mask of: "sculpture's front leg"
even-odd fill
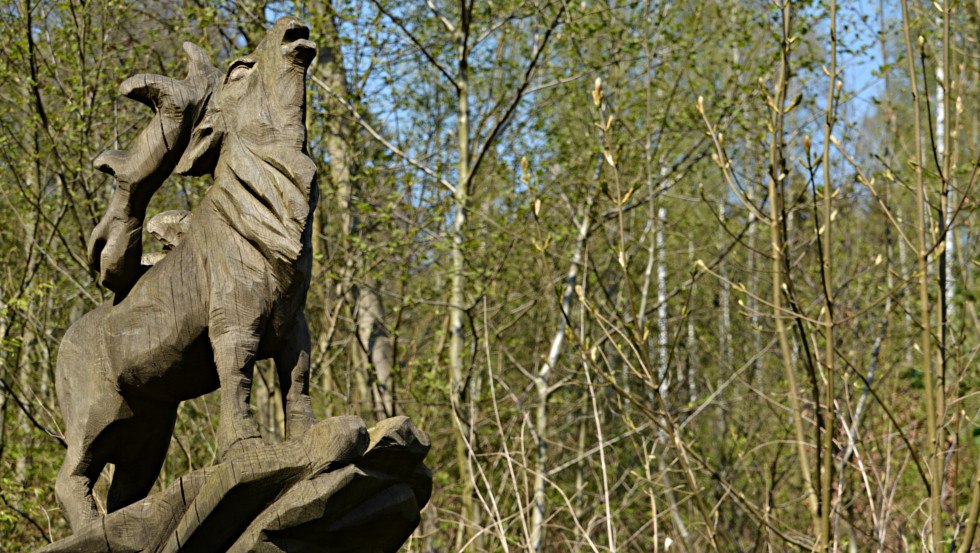
[[[275,358],[276,367],[281,391],[285,421],[286,438],[296,438],[306,432],[315,422],[312,412],[312,407],[309,389],[310,357],[310,336],[305,316],[301,314],[292,328],[287,331],[282,348]]]
[[[220,384],[221,409],[217,436],[219,453],[223,459],[242,453],[254,442],[261,442],[259,429],[250,409],[250,397],[254,370],[261,338],[266,329],[270,305],[264,291],[262,259],[237,232],[213,219],[205,219],[186,240],[187,246],[207,252],[211,286],[209,291],[208,314],[208,333]]]
[[[154,110],[155,116],[127,150],[112,150],[103,152],[94,161],[95,168],[115,177],[117,185],[103,218],[93,231],[88,244],[89,264],[99,275],[99,282],[119,295],[125,295],[141,274],[141,233],[147,206],[152,196],[177,166],[188,144],[194,123],[221,74],[213,67],[202,49],[186,42],[184,47],[189,59],[188,78],[179,80],[157,75],[137,75],[124,81],[120,88],[121,94],[145,104]]]
[[[112,202],[97,226],[93,230],[88,241],[88,260],[91,268],[99,274],[99,284],[123,296],[141,275],[142,239],[143,219],[128,215],[121,207],[122,202]],[[122,191],[116,191],[118,196]]]
[[[261,444],[260,432],[250,408],[250,396],[259,337],[254,333],[247,332],[247,326],[233,328],[211,337],[211,341],[220,383],[221,408],[217,437],[219,454],[222,460],[239,455],[255,445]]]

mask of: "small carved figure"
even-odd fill
[[[102,283],[115,292],[114,300],[81,317],[65,334],[58,357],[57,389],[69,451],[56,482],[56,494],[74,531],[99,517],[91,491],[105,464],[116,465],[106,504],[111,513],[147,496],[160,471],[171,438],[179,403],[220,388],[221,398],[218,444],[222,458],[235,458],[260,437],[248,406],[254,362],[274,358],[283,395],[287,437],[303,434],[313,423],[308,386],[310,339],[303,312],[311,271],[311,222],[318,195],[314,163],[307,154],[305,120],[305,73],[316,52],[307,27],[289,17],[278,20],[252,54],[234,60],[225,72],[215,69],[202,49],[185,43],[190,73],[183,81],[155,75],[138,75],[123,82],[121,92],[154,108],[154,118],[128,151],[106,151],[95,160],[96,168],[115,176],[119,185],[89,243],[90,260]],[[166,213],[151,230],[168,249],[152,266],[141,264],[143,220],[150,197],[173,171],[186,175],[213,174],[213,184],[193,213]]]

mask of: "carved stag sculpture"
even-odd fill
[[[307,28],[291,17],[277,21],[252,54],[234,60],[225,72],[215,68],[201,48],[185,43],[189,73],[183,81],[155,75],[138,75],[123,82],[122,93],[155,109],[154,118],[128,151],[109,151],[96,158],[96,168],[115,176],[119,185],[89,244],[90,260],[102,283],[115,292],[115,299],[80,318],[64,336],[58,359],[57,388],[69,448],[56,484],[56,494],[74,531],[99,517],[91,490],[107,462],[116,465],[106,504],[110,513],[145,497],[156,480],[170,442],[179,403],[220,388],[221,402],[218,443],[222,457],[236,457],[260,437],[248,405],[254,362],[270,357],[275,361],[284,402],[287,437],[302,434],[313,422],[308,386],[310,342],[303,309],[311,276],[311,220],[318,196],[314,162],[306,155],[305,73],[316,52]],[[189,219],[180,215],[181,230],[171,238],[171,249],[151,267],[141,264],[143,220],[150,197],[173,171],[185,175],[213,174],[213,184]]]

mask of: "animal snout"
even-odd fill
[[[299,40],[309,38],[309,28],[305,25],[295,20],[290,20],[286,22],[282,40],[284,44],[293,42]]]
[[[315,43],[309,40],[309,36],[310,32],[307,26],[294,19],[291,19],[285,22],[281,43],[283,52],[289,57],[300,63],[305,67],[309,65],[317,52]]]

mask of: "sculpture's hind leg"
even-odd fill
[[[120,441],[115,458],[115,468],[107,499],[107,511],[111,513],[146,497],[155,483],[166,456],[173,432],[176,416],[176,406],[168,407],[150,412],[143,412],[126,422],[126,428],[120,433]]]
[[[98,349],[99,341],[97,333],[106,310],[99,308],[85,315],[68,329],[59,348],[56,375],[56,388],[65,431],[67,452],[55,483],[55,493],[66,519],[75,531],[100,517],[92,491],[107,460],[105,452],[94,446],[99,436],[112,421],[111,406],[120,406],[120,401],[100,375],[105,372]]]
[[[294,438],[300,436],[315,422],[312,412],[311,400],[309,391],[310,351],[310,335],[305,317],[301,314],[290,332],[284,339],[284,343],[275,359],[286,423],[286,438]]]

